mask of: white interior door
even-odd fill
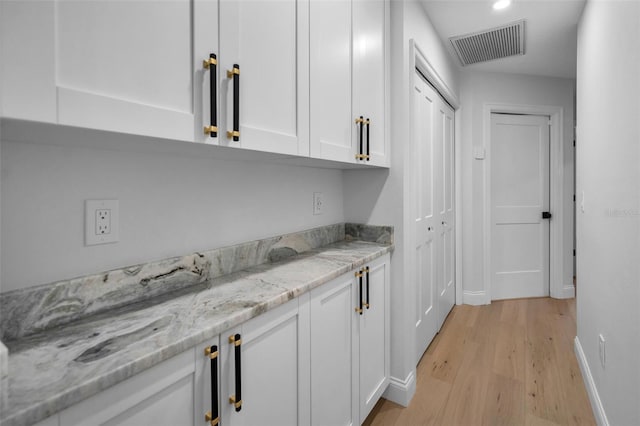
[[[434,157],[435,111],[437,107],[438,95],[416,72],[413,95],[412,142],[414,151],[415,225],[414,234],[416,239],[415,243],[416,257],[416,335],[417,341],[416,348],[417,352],[416,360],[420,359],[437,331],[437,306],[435,302],[436,253],[435,249],[434,186]]]
[[[492,214],[491,247],[492,270],[491,295],[493,300],[513,298],[549,296],[549,221],[542,218],[542,211],[549,211],[549,118],[540,116],[491,114],[491,180]]]
[[[438,331],[455,303],[455,234],[454,191],[454,113],[451,107],[439,98],[438,107],[436,112],[435,163],[436,211],[437,242],[436,243],[438,260],[437,275],[438,324]]]

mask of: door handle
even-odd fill
[[[209,347],[205,348],[205,356],[210,357],[211,369],[211,411],[205,413],[205,421],[209,422],[210,426],[214,426],[218,425],[219,421],[218,398],[218,375],[217,364],[218,354],[219,354],[217,344]]]
[[[355,156],[357,160],[362,160],[366,158],[366,155],[364,154],[363,147],[363,139],[364,125],[365,121],[362,115],[360,117],[355,119],[355,122],[358,126],[358,138],[359,142],[358,143],[359,147],[358,154]]]
[[[369,294],[369,274],[370,270],[368,266],[365,268],[366,280],[366,292],[365,305],[366,309],[369,309],[370,308],[370,304],[369,299],[370,301]]]
[[[355,273],[356,278],[358,278],[359,286],[359,291],[358,295],[359,303],[358,307],[355,308],[355,312],[359,313],[359,315],[363,315],[363,302],[362,298],[363,288],[363,274],[362,269]]]
[[[230,395],[229,402],[234,405],[236,413],[237,412],[241,411],[242,406],[241,387],[241,346],[242,342],[240,334],[237,334],[229,336],[229,343],[234,344],[235,356],[235,395]]]
[[[205,127],[203,132],[213,138],[217,137],[218,128],[217,125],[217,58],[215,53],[211,53],[208,60],[203,60],[203,68],[210,70],[210,125]]]
[[[239,127],[239,115],[240,79],[240,69],[238,64],[234,64],[232,70],[227,70],[227,76],[229,79],[233,79],[233,131],[227,131],[227,138],[233,138],[233,141],[239,141],[240,134]]]
[[[370,161],[370,125],[371,121],[368,117],[365,121],[367,135],[366,140],[366,161]]]
[[[552,218],[552,214],[549,212],[542,212],[542,219],[550,219]]]

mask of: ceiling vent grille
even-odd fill
[[[504,26],[460,36],[451,37],[450,40],[463,66],[486,61],[517,55],[524,55],[524,46],[525,42],[524,31],[525,21],[521,20]]]

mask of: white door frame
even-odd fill
[[[462,238],[461,234],[462,224],[462,218],[459,207],[462,203],[461,196],[462,192],[461,187],[461,149],[458,137],[461,133],[461,108],[458,98],[436,71],[414,39],[409,39],[410,77],[410,88],[412,89],[415,85],[415,70],[418,69],[428,81],[436,90],[454,109],[454,155],[455,219],[455,272],[454,281],[456,296],[455,303],[460,306],[463,302],[462,277]],[[410,177],[412,172],[412,167],[409,161],[408,172]],[[413,113],[412,103],[409,110],[412,115]],[[414,218],[409,218],[412,220],[406,223],[411,223]]]
[[[483,108],[483,141],[486,154],[483,172],[484,200],[484,267],[485,303],[490,304],[492,299],[491,295],[492,257],[491,249],[492,209],[491,178],[491,113],[510,113],[549,116],[551,121],[550,138],[550,210],[553,216],[550,222],[549,254],[550,258],[549,269],[550,298],[566,298],[562,283],[563,271],[563,241],[564,217],[563,208],[564,190],[563,186],[564,176],[564,153],[562,141],[564,112],[562,107],[508,104],[484,103]]]

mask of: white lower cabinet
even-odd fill
[[[195,383],[196,378],[194,348],[182,353],[73,406],[60,413],[60,426],[99,425],[129,425],[133,426],[146,425],[195,425],[194,419]]]
[[[389,255],[385,255],[356,271],[343,275],[330,283],[312,291],[310,298],[311,332],[311,425],[358,425],[363,422],[386,388],[389,382]]]
[[[118,425],[164,425],[223,426],[342,425],[360,425],[381,396],[389,382],[389,258],[388,254],[352,272],[210,339],[205,342],[58,413],[38,424],[43,426]]]
[[[205,345],[199,349],[197,365],[200,395],[198,403],[201,407],[196,424],[215,424],[216,413],[222,425],[305,425],[309,423],[309,402],[308,306],[303,296],[255,318],[220,335],[217,361],[212,362]],[[211,393],[218,389],[218,413],[213,409]],[[211,368],[218,367],[218,384],[211,377]],[[218,342],[214,339],[212,346]]]
[[[312,425],[331,425],[340,426],[357,424],[354,420],[357,416],[357,400],[354,394],[354,373],[357,368],[353,354],[354,350],[353,325],[356,319],[354,315],[354,301],[357,290],[354,284],[354,277],[352,273],[348,273],[311,292],[310,304],[311,326],[311,401]]]

